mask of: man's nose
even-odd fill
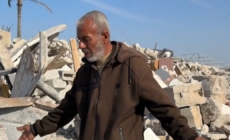
[[[79,41],[79,48],[82,49],[86,48],[86,45],[81,41]]]

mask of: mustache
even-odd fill
[[[90,50],[91,49],[86,48],[82,49],[82,52],[85,53],[90,53],[92,51]]]

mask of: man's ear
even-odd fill
[[[109,42],[109,36],[110,36],[108,31],[106,30],[105,30],[102,32],[103,42],[105,45],[108,40]]]

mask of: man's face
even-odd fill
[[[104,55],[105,46],[102,41],[102,37],[104,37],[100,34],[98,34],[98,29],[94,23],[93,23],[91,19],[86,19],[84,24],[77,28],[77,35],[79,46],[80,50],[81,49],[88,61],[92,62],[96,61],[101,58],[105,56]]]

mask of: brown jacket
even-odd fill
[[[81,129],[80,134],[81,140],[143,140],[143,115],[145,107],[158,119],[160,120],[164,129],[176,140],[193,140],[198,134],[188,126],[186,118],[181,115],[179,109],[172,103],[159,85],[154,79],[151,71],[147,64],[147,59],[141,53],[118,42],[110,42],[114,45],[111,58],[104,67],[100,77],[97,71],[97,68],[94,63],[89,62],[84,59],[85,63],[78,71],[71,90],[66,95],[59,106],[41,120],[38,120],[32,125],[35,132],[41,136],[54,132],[59,128],[63,126],[69,122],[79,113],[81,120]]]

